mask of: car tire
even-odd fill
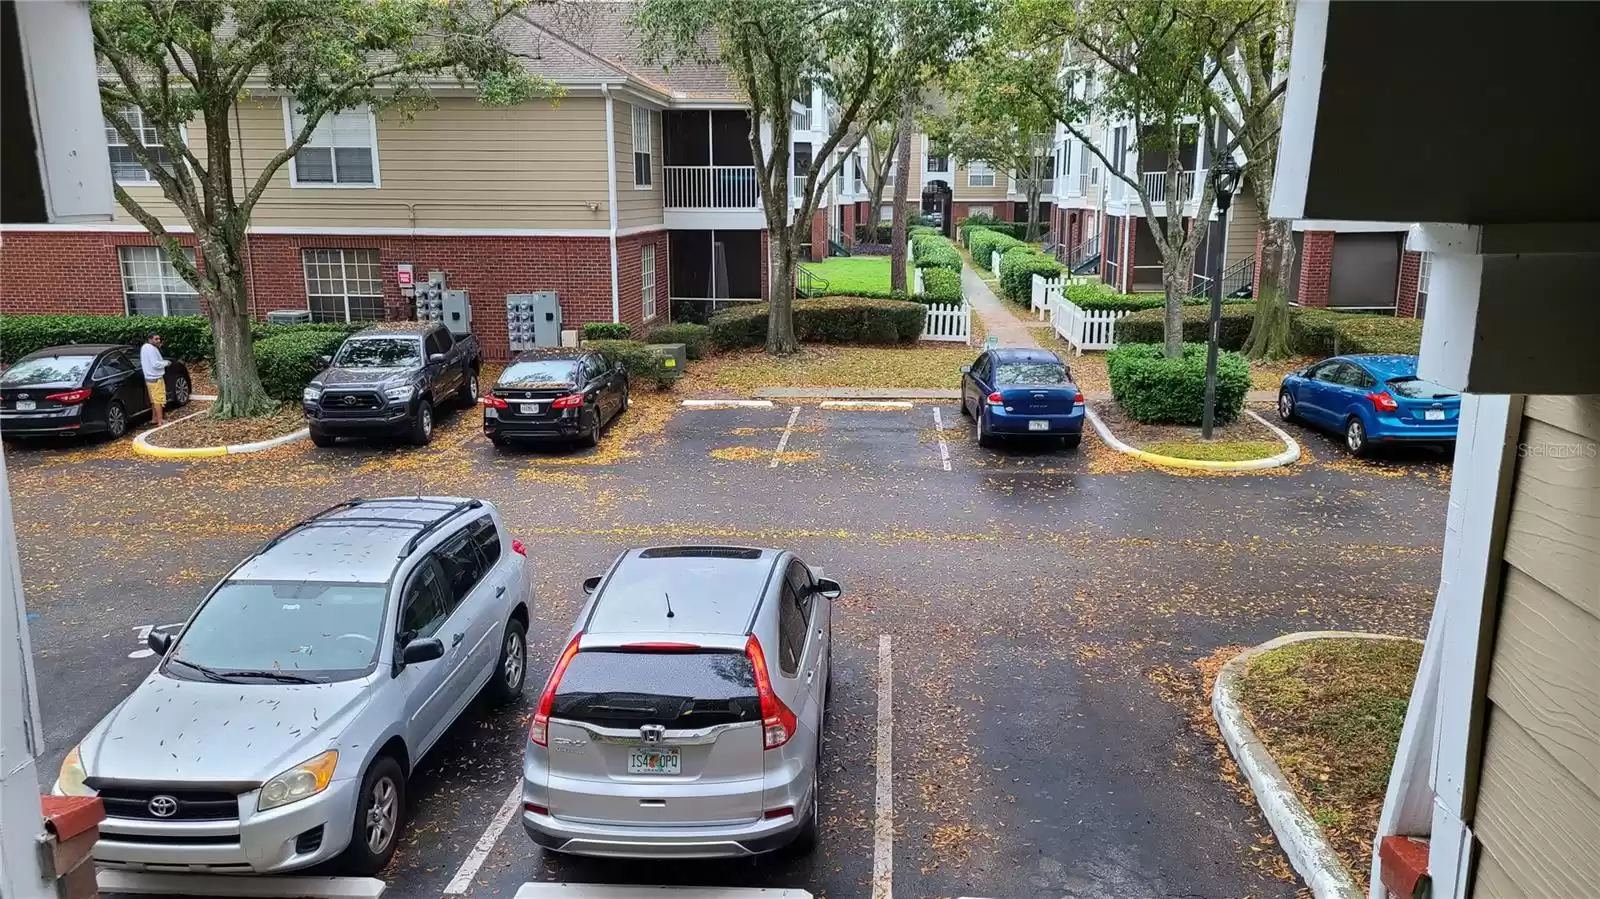
[[[820,768],[820,747],[817,762],[813,769],[812,802],[805,821],[797,832],[795,837],[788,847],[793,855],[808,855],[814,851],[819,840],[820,822],[820,780],[817,772]]]
[[[993,447],[995,443],[993,436],[985,430],[984,419],[981,408],[974,413],[974,418],[976,434],[976,441],[979,447],[988,448]]]
[[[384,755],[375,760],[364,775],[358,796],[349,845],[340,858],[340,868],[351,876],[374,876],[385,868],[395,852],[405,820],[405,778],[400,765],[392,756]]]
[[[1295,417],[1295,402],[1293,396],[1285,389],[1281,389],[1278,399],[1277,406],[1278,415],[1283,422],[1292,422]]]
[[[489,435],[488,439],[497,449],[508,449],[511,445],[511,441],[498,435]]]
[[[475,367],[467,371],[458,395],[458,401],[463,408],[471,408],[477,405],[480,393],[479,371]]]
[[[192,396],[192,385],[187,374],[178,374],[173,380],[173,388],[171,392],[171,405],[175,407],[183,407],[188,405]]]
[[[1069,450],[1075,450],[1079,448],[1082,439],[1081,434],[1077,435],[1071,435],[1061,438],[1062,447]]]
[[[427,445],[431,440],[434,428],[432,403],[423,398],[419,404],[408,433],[409,442],[414,445]]]
[[[581,447],[588,448],[597,447],[600,441],[602,424],[599,412],[597,410],[594,416],[592,428],[581,435],[578,442]]]
[[[1347,422],[1345,432],[1345,441],[1346,447],[1352,456],[1361,457],[1369,455],[1370,451],[1370,441],[1367,435],[1364,425],[1359,417],[1351,416]]]
[[[495,705],[508,705],[521,698],[525,681],[527,658],[525,627],[520,621],[513,618],[507,621],[495,670],[489,681],[487,692],[490,699]]]
[[[119,439],[127,433],[128,427],[128,418],[125,408],[121,402],[113,400],[106,409],[106,433],[109,439]]]
[[[961,416],[965,416],[970,417],[972,414],[967,405],[965,397],[963,396],[960,401],[959,407]]]
[[[333,447],[337,442],[335,437],[331,435],[313,431],[309,433],[312,442],[316,447],[323,448]]]

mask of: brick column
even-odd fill
[[[95,865],[89,856],[99,837],[98,824],[105,816],[102,801],[97,797],[71,797],[41,796],[41,806],[46,834],[43,848],[48,868],[45,874],[54,878],[56,896],[60,899],[94,899],[98,894]]]
[[[1304,231],[1302,237],[1299,265],[1298,301],[1302,306],[1315,307],[1324,307],[1328,305],[1334,247],[1336,234],[1329,231]]]
[[[828,250],[828,231],[827,214],[828,210],[819,208],[814,212],[811,224],[811,261],[818,262],[827,258]]]
[[[1119,269],[1119,279],[1121,283],[1117,288],[1119,293],[1127,294],[1131,292],[1132,278],[1132,270],[1136,257],[1135,243],[1138,220],[1138,216],[1131,214],[1123,217],[1124,235],[1121,241],[1120,252],[1122,259]]]
[[[856,241],[855,232],[857,217],[856,212],[858,204],[852,203],[845,206],[843,212],[844,216],[843,221],[843,240],[846,247],[854,248]]]
[[[1396,301],[1396,317],[1416,317],[1418,295],[1421,254],[1414,251],[1403,251],[1398,277]]]

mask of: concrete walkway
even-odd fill
[[[1005,304],[971,266],[964,265],[962,271],[962,289],[968,301],[983,323],[988,334],[998,338],[999,346],[1037,348],[1041,346],[1024,323],[1017,319]]]

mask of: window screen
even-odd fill
[[[311,138],[297,153],[293,162],[294,184],[299,185],[374,185],[376,181],[376,160],[375,129],[368,107],[362,105],[351,109],[324,115],[314,128]],[[291,142],[304,127],[305,119],[291,101]]]

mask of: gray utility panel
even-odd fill
[[[471,333],[471,310],[468,290],[443,290],[442,313],[442,320],[452,333],[459,336]]]
[[[507,295],[506,300],[509,349],[514,352],[542,346],[555,347],[560,345],[560,334],[562,326],[562,313],[557,293],[550,290],[530,293]]]

